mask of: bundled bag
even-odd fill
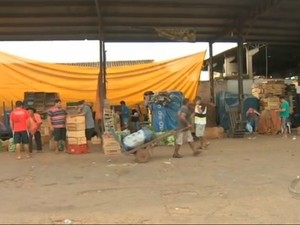
[[[246,129],[251,133],[253,133],[253,129],[252,125],[248,122],[246,125]]]

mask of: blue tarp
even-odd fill
[[[239,95],[235,93],[227,92],[222,91],[222,92],[217,93],[216,98],[217,119],[217,124],[227,130],[230,128],[229,116],[226,110],[226,107],[233,108],[238,108],[239,100]],[[256,109],[258,112],[259,108],[259,100],[255,97],[254,96],[249,94],[245,94],[244,97],[242,104],[243,102],[243,107],[242,118],[246,120],[246,112],[250,107]]]
[[[170,91],[169,93],[169,97],[171,100],[171,102],[165,104],[159,103],[154,103],[150,105],[150,107],[152,111],[152,126],[155,132],[160,132],[169,131],[177,128],[177,113],[180,108],[181,107],[184,96],[183,96],[182,92],[176,91]]]

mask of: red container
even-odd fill
[[[88,153],[88,148],[86,144],[77,145],[75,144],[68,144],[67,149],[67,153],[72,154],[81,154]]]

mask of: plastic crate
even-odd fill
[[[67,153],[72,154],[83,154],[88,153],[88,148],[86,144],[77,145],[75,144],[68,144],[67,147]]]

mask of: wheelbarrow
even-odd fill
[[[181,129],[177,130],[177,129],[169,131],[156,137],[150,141],[146,143],[139,145],[132,149],[127,151],[124,146],[122,142],[120,141],[118,137],[112,129],[111,128],[111,133],[112,133],[114,137],[119,143],[123,153],[126,154],[134,154],[135,156],[136,162],[140,163],[144,163],[148,162],[151,158],[152,153],[152,149],[162,140],[177,133],[189,129],[187,128],[183,128],[185,129]]]

